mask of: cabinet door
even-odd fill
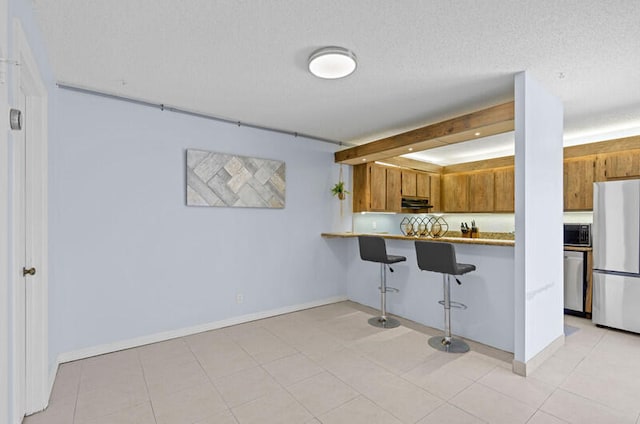
[[[499,212],[514,212],[514,193],[515,195],[514,167],[507,168],[494,170],[494,211]]]
[[[425,173],[416,173],[416,196],[421,197],[430,197],[431,190],[430,187],[430,176]]]
[[[371,165],[369,166],[370,172],[369,184],[370,196],[370,211],[386,211],[386,193],[387,189],[386,174],[386,168],[381,166]]]
[[[593,210],[593,193],[594,171],[595,160],[592,156],[587,158],[569,159],[564,161],[564,173],[563,177],[564,187],[564,210],[568,211],[573,210]]]
[[[392,212],[401,212],[401,170],[394,168],[386,168],[386,205],[385,210]]]
[[[353,208],[353,212],[359,212],[368,211],[370,207],[369,171],[369,166],[366,164],[361,164],[353,166],[353,186],[352,190]]]
[[[433,206],[431,212],[442,212],[441,193],[441,176],[437,174],[432,174],[429,176],[430,184],[430,194],[429,198],[430,202]]]
[[[494,208],[494,173],[491,171],[485,171],[470,174],[468,175],[469,187],[469,210],[472,212],[493,212]]]
[[[602,182],[607,181],[606,172],[606,162],[607,154],[600,154],[594,157],[595,164],[594,171],[594,182]]]
[[[412,171],[403,170],[401,171],[402,189],[401,191],[403,196],[416,196],[416,173]]]
[[[469,212],[468,183],[468,174],[447,174],[442,176],[442,198],[443,208],[445,212]]]
[[[631,177],[640,177],[640,151],[636,150],[623,152],[607,154],[605,160],[605,175],[607,179],[611,179]]]

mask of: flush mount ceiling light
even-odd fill
[[[313,52],[308,59],[308,63],[309,71],[314,75],[320,78],[329,79],[336,79],[345,77],[353,73],[357,65],[355,54],[349,50],[341,47],[332,46],[330,47],[324,47]]]

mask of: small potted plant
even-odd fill
[[[344,181],[338,181],[331,190],[332,194],[335,196],[337,196],[340,200],[344,200],[345,199],[345,195],[350,193],[345,189]]]

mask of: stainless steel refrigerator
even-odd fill
[[[596,324],[640,333],[640,179],[594,183],[593,248],[593,301],[592,320]]]

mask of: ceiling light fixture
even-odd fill
[[[356,71],[357,63],[355,54],[349,50],[341,47],[332,46],[321,48],[315,51],[309,56],[308,63],[309,71],[314,75],[320,78],[327,79],[336,79],[345,77]]]

